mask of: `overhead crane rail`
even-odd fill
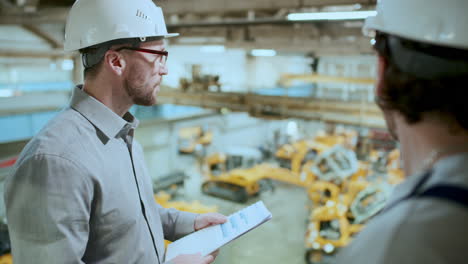
[[[158,95],[158,102],[171,104],[182,105],[195,106],[217,110],[225,109],[236,112],[248,112],[251,116],[270,119],[298,118],[309,120],[319,120],[330,123],[346,124],[374,128],[385,128],[385,124],[380,110],[375,104],[366,101],[356,102],[352,102],[312,98],[262,95],[251,93],[213,92],[206,91],[200,92],[188,91],[184,92],[176,89],[162,89]]]

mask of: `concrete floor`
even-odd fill
[[[275,190],[262,193],[259,197],[253,198],[246,204],[239,204],[208,196],[201,194],[200,185],[202,180],[198,167],[194,161],[190,162],[191,158],[182,156],[181,160],[189,177],[185,184],[185,190],[184,195],[179,199],[190,200],[198,200],[207,205],[218,205],[220,213],[227,215],[231,214],[256,201],[262,200],[273,215],[272,219],[258,228],[246,234],[238,239],[223,247],[215,263],[220,264],[267,264],[276,263],[305,264],[304,256],[305,252],[304,245],[304,237],[306,230],[308,211],[307,207],[308,203],[307,195],[304,189],[299,187],[283,184],[277,184]]]

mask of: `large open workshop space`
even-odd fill
[[[257,0],[0,0],[0,264],[294,264],[326,264],[467,263],[468,224],[468,109],[464,102],[468,68],[467,1],[458,0]]]

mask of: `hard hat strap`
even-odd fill
[[[83,52],[82,55],[82,59],[83,65],[86,69],[94,66],[100,62],[103,58],[105,54],[110,47],[111,46],[105,45],[98,45],[100,46],[90,52]]]

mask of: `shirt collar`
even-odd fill
[[[82,115],[109,138],[114,138],[119,135],[127,135],[130,130],[134,129],[138,126],[139,122],[131,113],[127,112],[122,118],[95,98],[89,95],[83,90],[83,86],[79,85],[74,89],[70,105],[74,109]]]
[[[457,183],[465,181],[463,177],[465,177],[464,173],[468,167],[467,163],[468,157],[468,153],[460,153],[458,154],[452,155],[441,159],[434,164],[431,175],[429,179],[422,187],[422,189],[426,189],[429,186],[435,185],[441,183]],[[396,186],[394,191],[387,204],[391,204],[391,203],[409,195],[413,190],[417,184],[428,171],[424,171],[424,172],[414,175],[409,176],[404,182]]]

